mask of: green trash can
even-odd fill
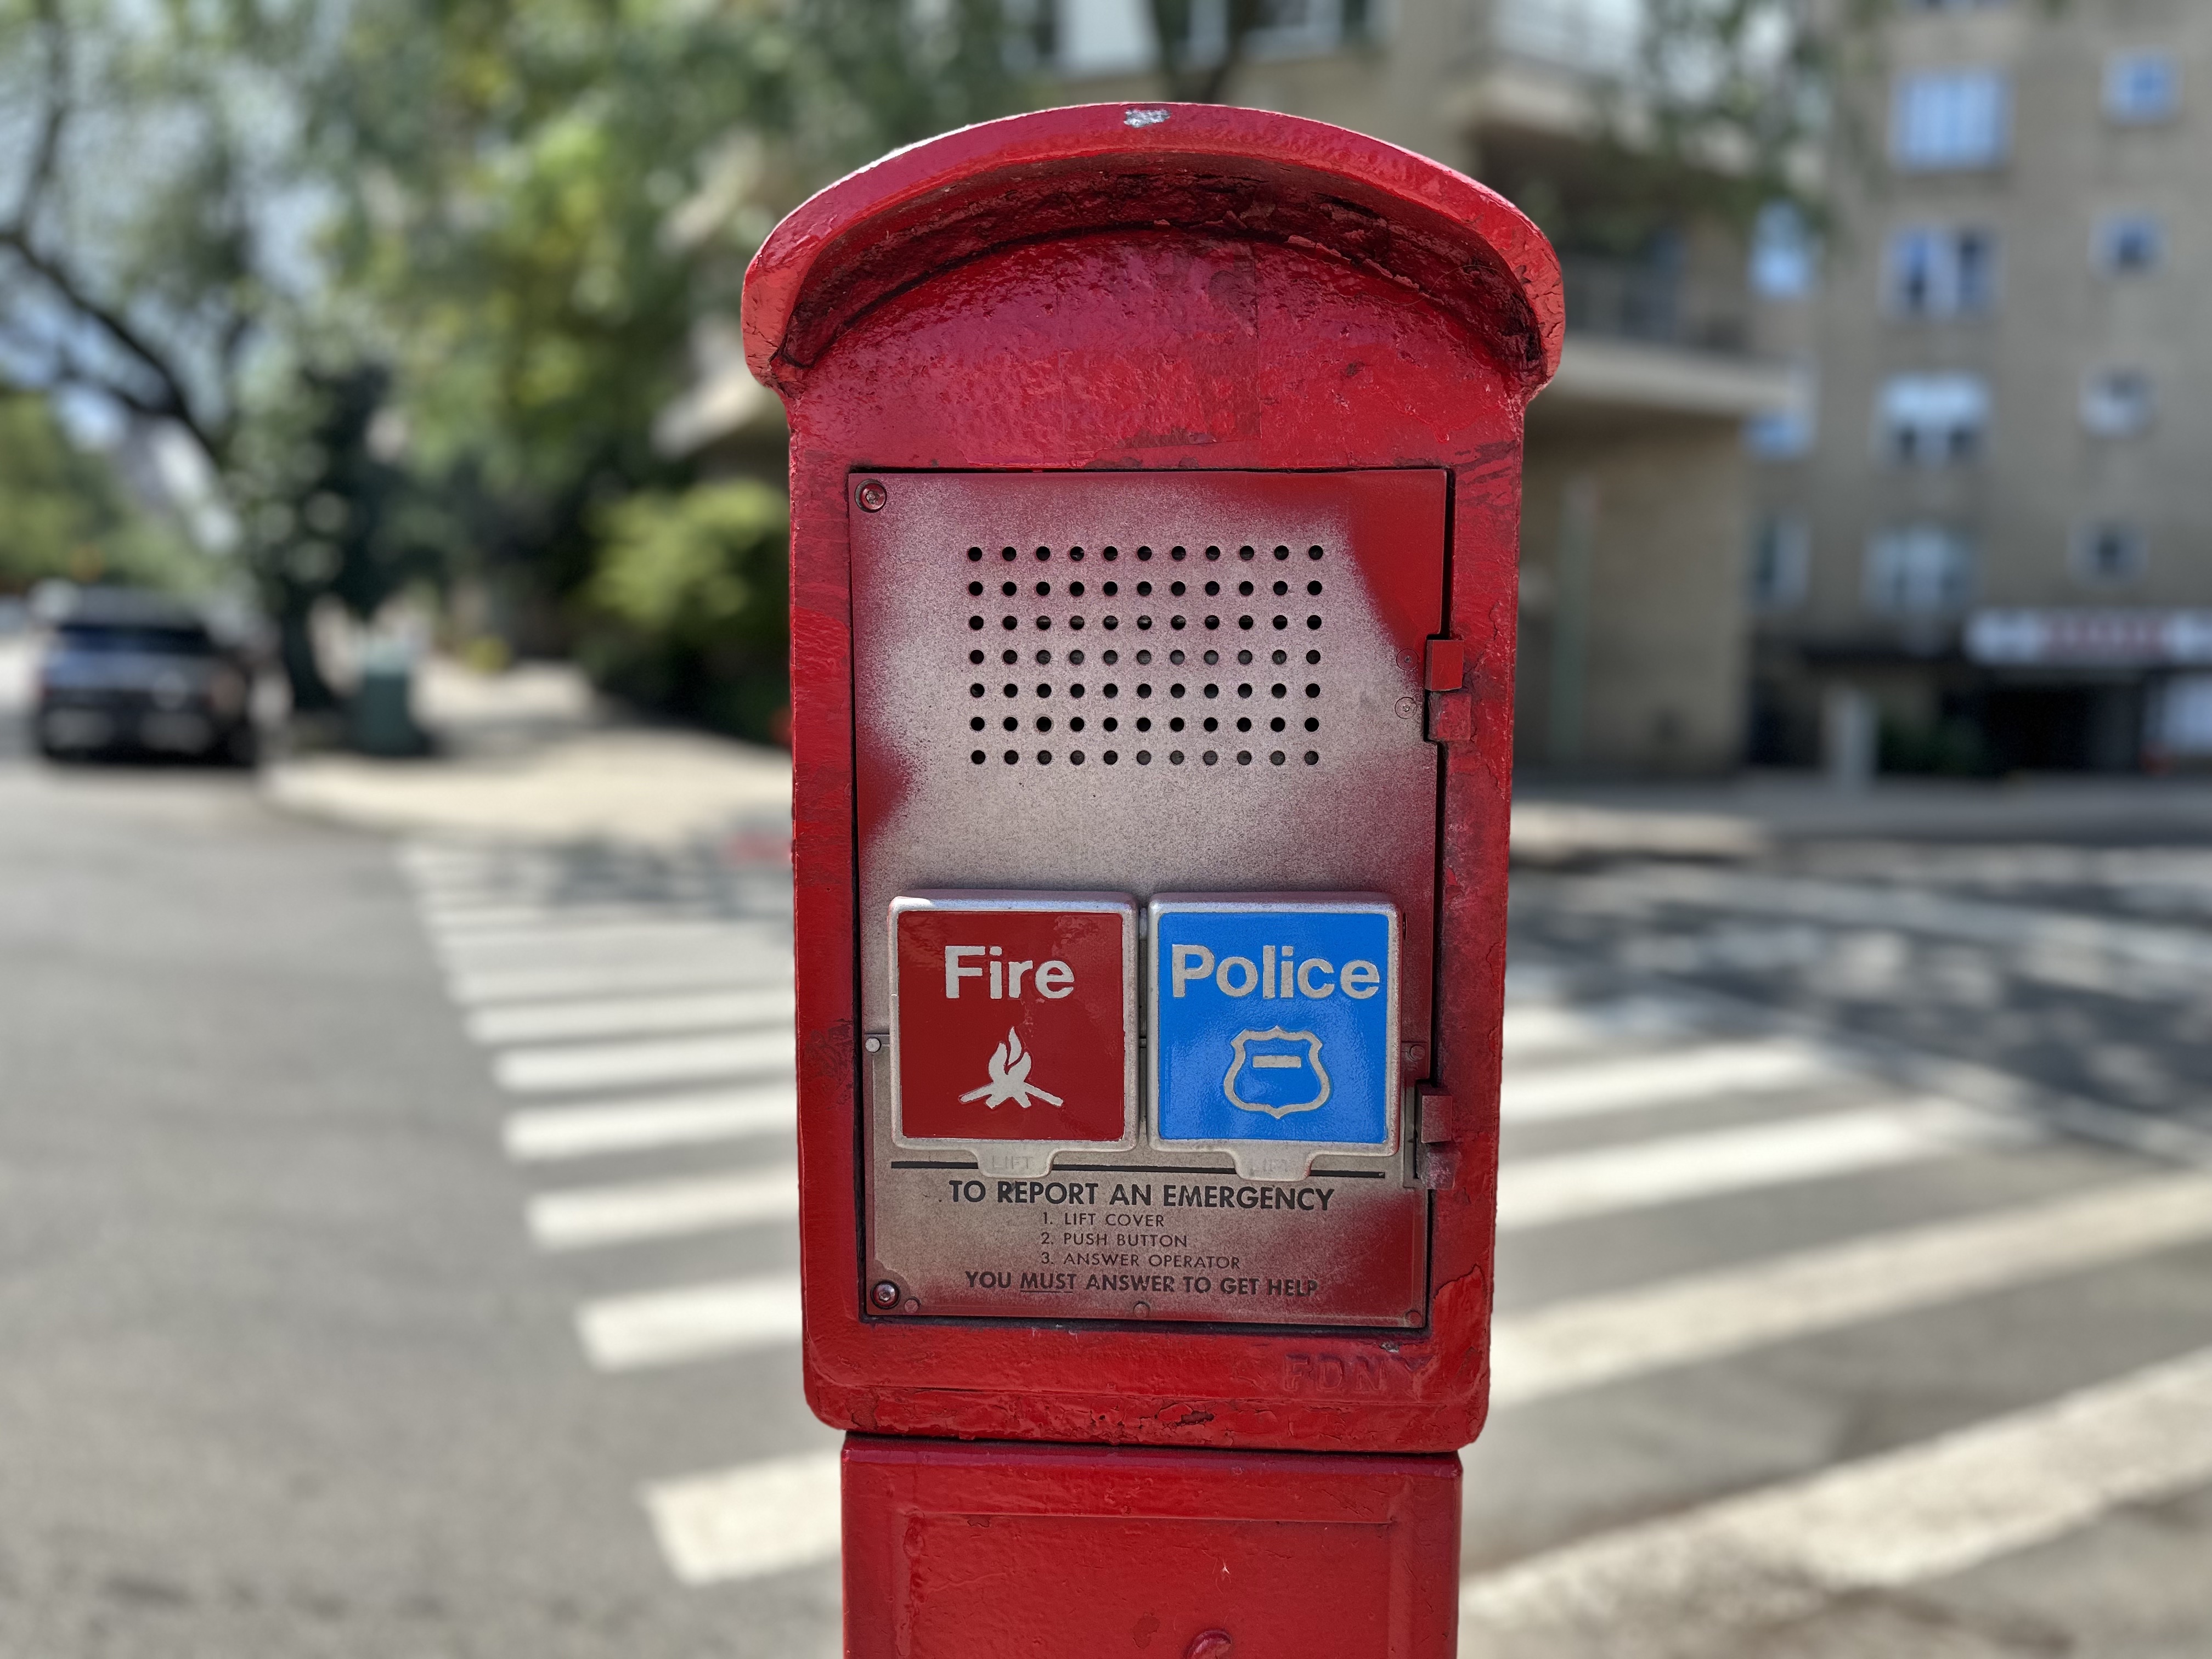
[[[363,654],[359,684],[349,706],[349,734],[352,746],[362,754],[399,758],[422,755],[428,747],[426,735],[415,720],[411,706],[414,654],[403,642],[380,641],[372,644]]]

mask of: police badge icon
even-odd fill
[[[1316,1110],[1328,1103],[1333,1085],[1322,1060],[1322,1040],[1311,1031],[1291,1031],[1278,1026],[1264,1030],[1244,1030],[1232,1039],[1233,1059],[1222,1086],[1230,1104],[1242,1110],[1265,1113],[1279,1120],[1289,1114]],[[1286,1101],[1267,1097],[1285,1091],[1275,1086],[1277,1073],[1297,1073],[1286,1092],[1310,1097]],[[1244,1088],[1239,1089],[1239,1078],[1247,1078]]]

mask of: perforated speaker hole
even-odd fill
[[[981,632],[1049,637],[1060,632],[1164,635],[1163,666],[1186,671],[1183,675],[1107,677],[1109,671],[1154,667],[1156,651],[1149,643],[1127,653],[1100,638],[1087,665],[1085,649],[1049,650],[1002,652],[1006,666],[1031,658],[1044,678],[996,688],[1004,698],[1104,698],[1117,704],[1137,703],[1133,726],[1140,733],[1155,729],[1147,705],[1198,698],[1212,704],[1304,702],[1307,713],[1298,723],[1310,742],[1322,732],[1329,690],[1324,671],[1329,621],[1324,580],[1311,567],[1325,562],[1328,550],[1317,544],[1303,550],[1307,569],[1286,568],[1296,556],[1289,544],[1218,544],[1135,547],[1128,556],[1141,566],[1165,561],[1170,571],[1128,583],[1073,567],[1122,562],[1119,546],[999,548],[1000,563],[1030,563],[1035,577],[986,583],[969,571],[988,556],[981,544],[953,550],[946,563],[962,599],[981,608],[963,614],[955,660],[969,668],[983,662],[985,652],[969,648],[967,635]],[[1121,763],[1121,752],[1006,749],[997,757],[1008,767]],[[1172,768],[1197,761],[1200,775],[1226,775],[1255,764],[1255,751],[1207,750],[1194,756],[1175,748],[1161,757]],[[1233,722],[1208,715],[1201,722],[1162,709],[1166,729],[1179,733],[1195,723],[1210,734]],[[1052,733],[1054,720],[1042,712],[1032,721],[1005,720],[1008,732],[1027,724],[1039,735]],[[1153,764],[1153,750],[1140,748],[1129,757],[1139,769]],[[1284,767],[1292,756],[1281,750],[1263,752],[1272,767]],[[968,685],[970,698],[985,698],[994,689],[978,680]],[[992,754],[963,745],[972,764],[985,765]],[[1322,763],[1317,745],[1297,756],[1308,767]],[[1254,719],[1239,713],[1233,729],[1250,733]],[[968,740],[986,724],[979,716],[958,737]],[[1097,722],[1109,734],[1121,729],[1119,717]],[[1265,722],[1276,733],[1291,723],[1279,715]],[[1079,718],[1066,722],[1071,735],[1085,729]],[[1200,566],[1184,578],[1174,566]],[[1267,636],[1282,637],[1280,647],[1266,648]],[[1304,649],[1290,648],[1304,635]]]

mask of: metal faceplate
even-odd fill
[[[862,1024],[873,1040],[864,1068],[866,1307],[887,1317],[1146,1318],[1298,1325],[1407,1326],[1425,1321],[1427,1205],[1397,1126],[1396,1094],[1425,1073],[1432,971],[1438,762],[1421,728],[1423,650],[1442,625],[1446,474],[1413,469],[1350,473],[854,474],[851,493]],[[1054,1145],[1035,1174],[986,1170],[971,1146],[902,1145],[890,1086],[891,905],[927,890],[1271,896],[1370,894],[1395,915],[1394,1109],[1387,1138],[1296,1158],[1243,1158],[1227,1139],[1161,1144],[1148,1132],[1125,1150]]]

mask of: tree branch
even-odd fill
[[[77,315],[98,325],[161,386],[162,397],[147,400],[105,375],[94,381],[133,410],[152,417],[173,420],[184,428],[218,471],[223,466],[230,437],[228,421],[219,427],[204,419],[194,406],[180,370],[118,310],[95,300],[59,263],[47,258],[33,243],[24,226],[0,227],[0,246],[12,250],[27,268],[53,290]]]
[[[27,233],[56,171],[63,136],[70,112],[71,66],[66,27],[59,14],[59,0],[41,0],[38,9],[47,45],[48,69],[46,78],[46,97],[29,168],[14,218],[14,229]]]
[[[227,379],[234,377],[240,357],[255,320],[244,307],[234,310],[222,331],[218,348]]]
[[[1243,58],[1249,36],[1262,21],[1263,0],[1226,0],[1225,37],[1220,56],[1209,64],[1193,62],[1191,37],[1195,17],[1192,0],[1148,0],[1158,48],[1158,65],[1165,94],[1171,100],[1206,103],[1222,102]]]

